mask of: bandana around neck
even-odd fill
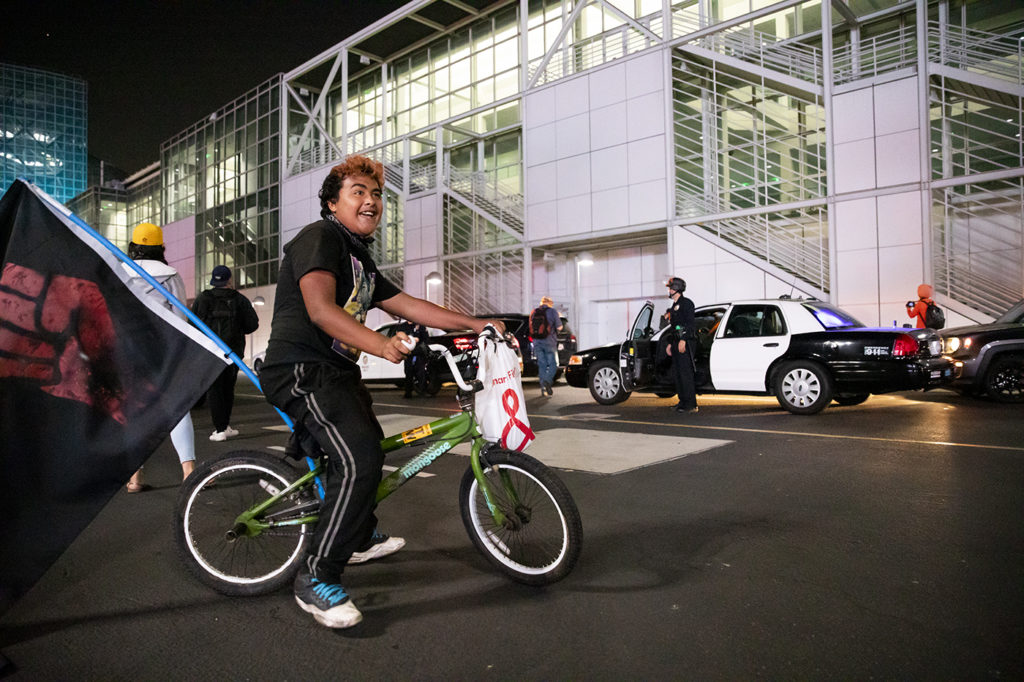
[[[371,236],[361,236],[352,232],[343,224],[337,219],[335,215],[328,212],[325,219],[341,228],[344,234],[354,243],[360,246],[367,247],[374,242],[374,238]]]

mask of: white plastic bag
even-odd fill
[[[489,441],[498,442],[503,448],[523,451],[535,437],[530,427],[521,381],[521,373],[518,357],[509,345],[495,340],[489,334],[481,334],[478,341],[478,366],[477,379],[485,387],[475,395],[475,413],[484,438]]]

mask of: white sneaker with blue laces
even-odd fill
[[[345,590],[340,584],[326,583],[319,580],[308,573],[301,572],[297,575],[294,585],[295,600],[303,610],[312,615],[317,622],[327,627],[340,629],[354,626],[362,620],[362,614],[356,607]]]
[[[375,530],[371,539],[371,544],[366,550],[353,553],[347,563],[350,564],[356,564],[363,563],[370,560],[381,558],[394,553],[401,549],[406,543],[404,538],[396,537],[392,537]]]

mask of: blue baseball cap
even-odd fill
[[[213,270],[210,282],[211,286],[218,287],[225,286],[232,276],[231,269],[223,265],[218,265]]]

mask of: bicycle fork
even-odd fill
[[[495,523],[498,527],[505,527],[509,520],[494,501],[494,493],[484,473],[480,455],[483,440],[478,438],[473,441],[471,453],[471,467],[485,501]],[[520,505],[517,494],[505,472],[498,470],[500,475],[506,495],[514,502],[517,509]]]

